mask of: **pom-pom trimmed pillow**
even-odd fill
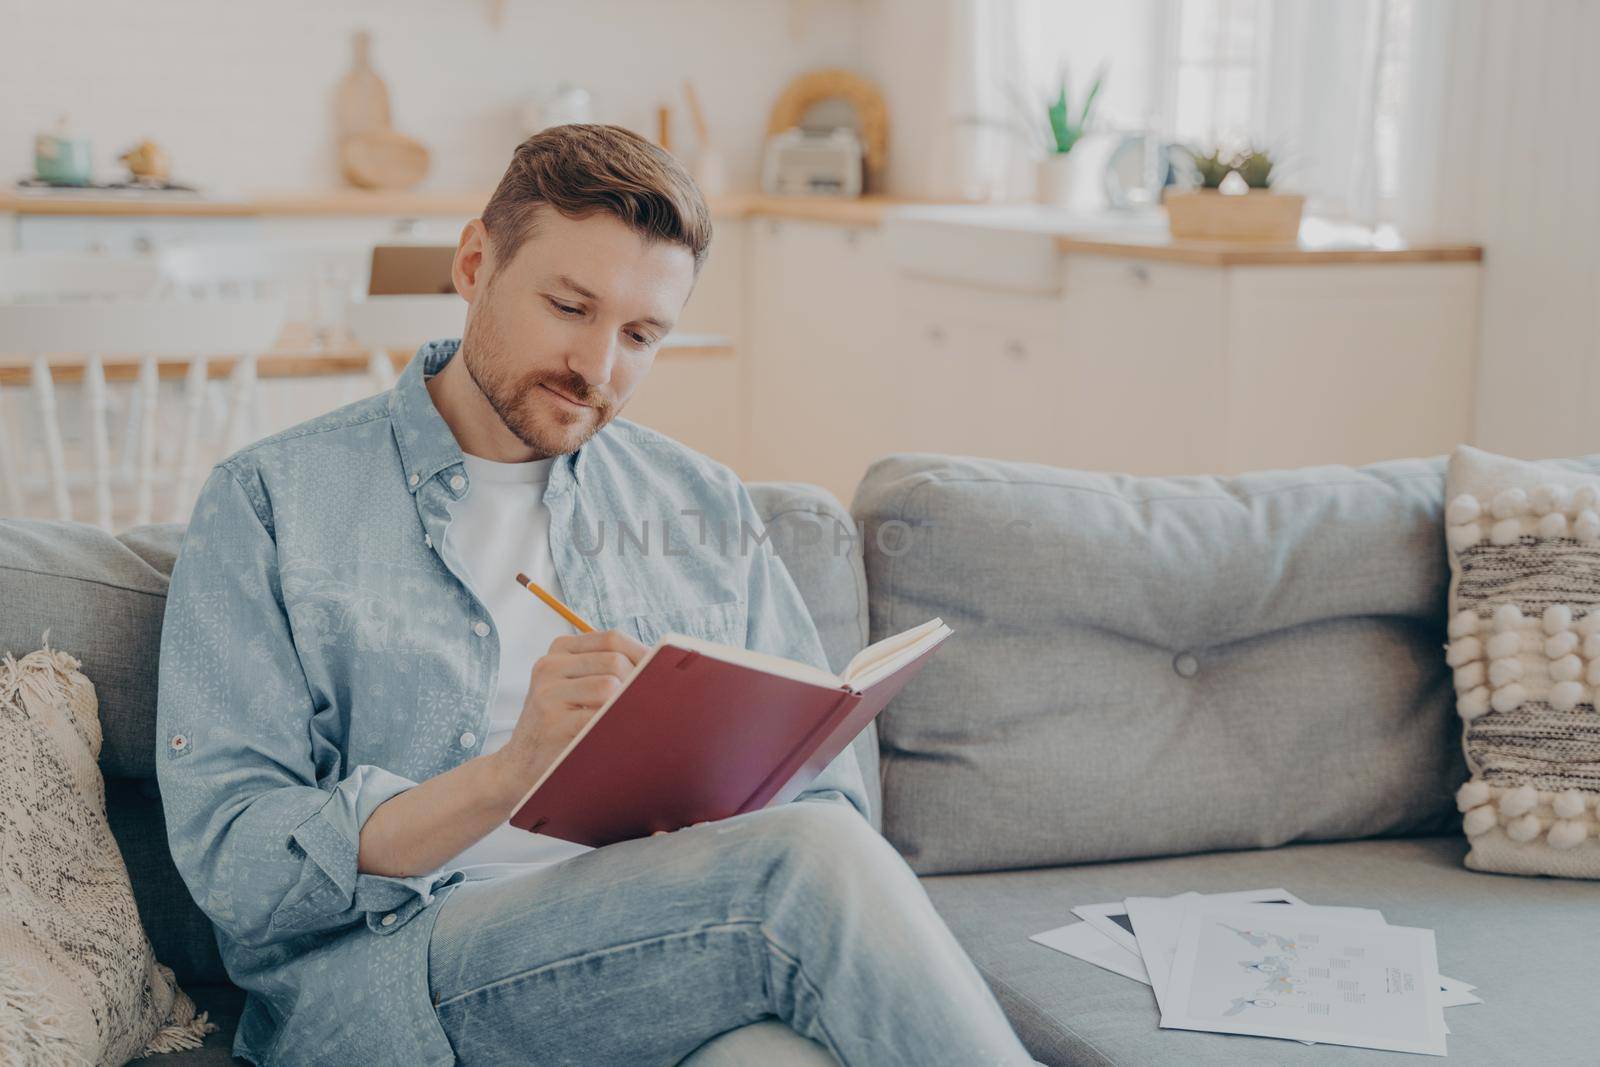
[[[1451,458],[1446,483],[1446,535],[1451,569],[1447,661],[1454,671],[1458,713],[1464,721],[1463,747],[1471,777],[1456,794],[1470,846],[1465,865],[1481,871],[1600,878],[1600,662],[1600,475],[1553,464],[1518,461],[1462,445]]]
[[[177,986],[172,971],[155,958],[138,913],[126,868],[106,818],[103,780],[97,764],[102,738],[95,688],[73,656],[47,646],[17,660],[7,653],[0,665],[0,857],[0,1062],[47,1066],[121,1063],[153,1053],[200,1047],[205,1034],[217,1029]]]

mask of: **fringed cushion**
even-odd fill
[[[178,987],[171,970],[156,960],[141,922],[123,860],[106,820],[104,783],[98,767],[101,733],[95,689],[71,654],[49,648],[47,632],[43,648],[18,660],[7,652],[0,666],[0,844],[0,1048],[20,1054],[20,1062],[43,1067],[94,1064],[119,1066],[147,1054],[201,1046],[205,1034],[217,1029]]]
[[[1452,457],[1447,478],[1446,534],[1452,571],[1447,662],[1454,669],[1457,709],[1465,724],[1463,744],[1471,776],[1456,795],[1471,846],[1465,861],[1471,869],[1600,879],[1600,712],[1600,478],[1559,464],[1511,460],[1464,446]]]

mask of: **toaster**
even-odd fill
[[[766,145],[762,175],[762,189],[767,194],[857,197],[861,195],[863,182],[863,151],[860,139],[854,130],[842,126],[826,131],[813,131],[795,127],[770,137]]]

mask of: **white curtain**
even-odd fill
[[[1600,35],[1600,3],[1544,0],[1510,4],[1489,0],[1415,0],[1414,33],[1400,169],[1399,225],[1409,235],[1478,242],[1487,250],[1481,272],[1481,345],[1475,444],[1531,458],[1600,452],[1600,199],[1595,194],[1595,175],[1600,172],[1600,132],[1594,118],[1600,75],[1592,50]]]
[[[1258,137],[1282,154],[1285,183],[1308,196],[1310,212],[1330,217],[1374,222],[1377,216],[1376,103],[1388,0],[1341,0],[1335,4],[1315,0],[1280,0],[1269,5],[1262,81],[1257,90]]]
[[[1036,58],[1023,50],[1024,29],[1036,21],[1039,0],[925,0],[923,7],[930,14],[942,6],[948,31],[946,54],[948,116],[955,143],[948,179],[950,191],[963,200],[1010,200],[1032,192],[1022,183],[1038,150],[1020,124],[1028,119],[1024,107],[1041,99]]]

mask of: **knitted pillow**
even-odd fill
[[[97,764],[101,735],[95,688],[72,655],[49,648],[47,631],[44,648],[16,660],[8,652],[0,663],[0,832],[0,1049],[31,1065],[121,1064],[149,1053],[199,1047],[206,1033],[217,1030],[178,987],[170,969],[156,961],[140,920],[125,865],[107,822],[103,781]]]
[[[1451,569],[1448,662],[1454,669],[1458,711],[1465,724],[1463,742],[1470,778],[1456,794],[1471,847],[1464,863],[1473,870],[1600,878],[1600,712],[1600,474],[1571,465],[1517,461],[1463,446],[1451,457],[1446,484],[1446,531]]]

